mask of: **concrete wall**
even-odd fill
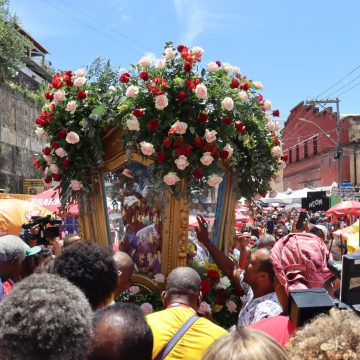
[[[43,145],[38,141],[34,131],[36,128],[34,121],[40,111],[24,100],[21,96],[6,88],[0,85],[0,188],[10,188],[10,193],[22,193],[24,178],[40,178],[40,175],[36,173],[32,163],[34,157],[34,153],[40,153]]]

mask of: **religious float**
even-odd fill
[[[161,58],[155,61],[148,57],[142,57],[137,65],[131,65],[128,70],[114,71],[109,63],[98,60],[87,70],[67,71],[55,75],[45,95],[47,102],[42,112],[36,120],[38,136],[47,142],[42,155],[33,161],[35,166],[44,172],[44,182],[57,181],[63,209],[75,202],[79,203],[81,230],[84,238],[117,247],[129,253],[136,265],[135,283],[144,289],[155,290],[163,279],[174,267],[188,264],[199,255],[202,263],[200,244],[196,242],[193,219],[199,213],[207,218],[211,227],[212,241],[226,253],[233,239],[235,201],[241,197],[252,199],[269,191],[269,181],[284,163],[280,140],[276,133],[278,125],[273,119],[280,111],[271,109],[271,102],[261,95],[262,84],[248,79],[242,75],[238,67],[219,61],[207,63],[206,69],[200,67],[203,51],[200,47],[175,46],[167,42]],[[210,271],[210,284],[215,289],[226,290],[229,286],[208,263],[205,275]],[[229,306],[236,312],[236,304]]]

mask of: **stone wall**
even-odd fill
[[[23,179],[36,178],[41,178],[40,174],[35,172],[32,162],[35,153],[41,152],[42,145],[38,140],[34,132],[36,128],[34,121],[40,111],[27,102],[19,95],[13,92],[12,90],[0,85],[0,188],[9,188],[11,193],[22,193],[23,185]]]

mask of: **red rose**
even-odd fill
[[[57,149],[61,146],[54,140],[51,140],[50,145],[52,149]]]
[[[138,118],[142,117],[144,114],[144,110],[140,109],[136,109],[133,111],[133,115],[137,117]]]
[[[260,94],[259,94],[256,99],[256,100],[260,102],[263,101],[263,96]]]
[[[188,62],[187,61],[184,65],[184,71],[188,72],[191,71],[192,67],[192,64]]]
[[[279,139],[275,134],[273,137],[273,144],[276,146],[278,146],[280,142],[279,143]]]
[[[229,297],[229,296],[224,289],[220,289],[216,291],[215,298],[215,303],[220,305],[224,303]]]
[[[219,155],[219,151],[216,145],[211,145],[211,152],[212,156],[214,156]]]
[[[174,139],[173,144],[173,148],[175,148],[179,147],[182,143],[182,139]]]
[[[199,179],[203,177],[203,173],[201,168],[195,168],[192,173],[192,174],[195,179]]]
[[[70,160],[66,159],[64,159],[61,164],[61,166],[63,169],[67,169],[69,168],[71,164]]]
[[[67,133],[66,129],[63,128],[61,129],[57,132],[57,137],[62,138],[66,138],[67,134]]]
[[[184,147],[181,147],[177,148],[177,149],[175,153],[177,157],[182,156],[180,155],[185,155],[186,157],[186,153],[187,153]]]
[[[54,97],[54,95],[53,94],[49,92],[45,92],[44,96],[46,96],[44,97],[50,101],[52,101]]]
[[[171,146],[171,140],[167,137],[168,138],[164,138],[163,141],[162,141],[166,148],[172,147]]]
[[[185,101],[186,97],[186,93],[183,91],[182,91],[177,94],[177,98],[178,102],[182,102]]]
[[[54,111],[56,107],[56,104],[52,103],[51,102],[49,109],[50,107],[50,111]]]
[[[177,48],[178,52],[181,53],[185,47],[184,45],[178,45]]]
[[[61,175],[59,174],[54,174],[53,177],[54,181],[60,181],[61,179]]]
[[[216,281],[220,279],[220,275],[218,271],[214,269],[210,269],[207,274],[207,277],[211,280],[215,282]]]
[[[39,169],[41,166],[40,162],[36,159],[33,159],[33,164],[36,169]]]
[[[240,85],[240,89],[245,91],[249,90],[250,87],[248,83],[246,82]]]
[[[222,119],[222,123],[227,125],[231,125],[233,120],[231,120],[233,119],[229,117],[225,117],[223,118]]]
[[[187,54],[185,57],[185,61],[191,63],[193,63],[194,62],[194,58],[193,58],[192,54]]]
[[[282,155],[281,158],[285,163],[288,159],[288,153],[287,155],[286,153]]]
[[[189,49],[188,48],[184,46],[181,52],[181,56],[182,58],[186,58],[188,54]]]
[[[62,87],[63,85],[61,81],[60,82],[59,78],[55,78],[52,80],[52,84],[51,84],[53,88],[58,89]]]
[[[157,119],[151,119],[148,123],[148,125],[149,131],[154,132],[156,131],[159,126],[159,123]]]
[[[149,75],[148,72],[144,71],[143,71],[141,72],[140,72],[139,76],[142,80],[147,81],[149,79]]]
[[[166,161],[167,157],[166,152],[164,151],[159,151],[157,154],[157,161],[160,163],[164,163]]]
[[[205,280],[201,280],[201,290],[203,294],[207,294],[211,289],[211,283],[210,285],[209,281]]]
[[[239,297],[243,295],[243,290],[240,288],[234,288],[233,291],[234,295],[238,296]]]
[[[222,150],[221,152],[220,150],[219,156],[220,158],[226,160],[228,158],[229,154],[229,152],[224,150]]]
[[[201,148],[203,146],[204,142],[204,140],[200,137],[196,137],[194,140],[194,146],[197,148]]]
[[[184,83],[190,90],[194,90],[196,87],[195,83],[190,79],[187,79]]]
[[[46,147],[41,151],[45,154],[43,155],[49,156],[51,153],[51,148],[47,147]]]
[[[185,154],[186,157],[190,157],[189,156],[193,148],[193,146],[189,144],[185,144],[184,146]]]
[[[214,62],[220,67],[221,67],[221,62],[219,61]]]
[[[208,119],[208,115],[206,113],[202,112],[199,114],[199,115],[198,119],[200,123],[205,123]]]
[[[77,99],[82,100],[86,98],[87,96],[86,92],[82,90],[79,90],[77,94]]]
[[[233,79],[230,84],[230,88],[235,89],[239,87],[240,83],[237,79]]]
[[[120,77],[120,82],[123,83],[128,83],[130,79],[130,77],[131,77],[129,73],[123,73]]]
[[[73,84],[71,76],[68,75],[64,73],[63,75],[63,79],[66,85],[70,86],[74,85]]]
[[[44,182],[48,184],[51,183],[52,179],[52,177],[50,176],[46,176],[43,180]]]
[[[246,127],[242,122],[238,121],[236,123],[235,121],[235,126],[237,131],[241,133],[245,133],[246,131]]]
[[[278,117],[280,116],[280,111],[277,109],[273,111],[272,114],[273,116]]]

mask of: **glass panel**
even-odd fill
[[[140,163],[133,162],[129,162],[117,169],[104,175],[104,184],[108,207],[108,220],[110,235],[110,242],[112,246],[128,253],[134,261],[137,272],[149,275],[155,274],[161,272],[161,248],[162,244],[161,233],[161,215],[160,206],[150,206],[147,201],[148,193],[148,168]]]

